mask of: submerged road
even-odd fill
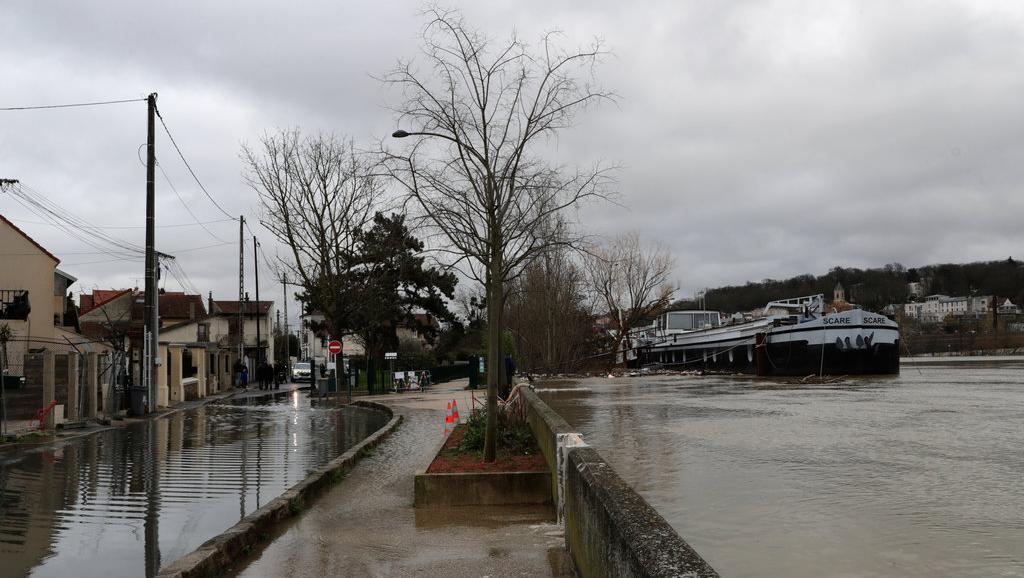
[[[441,441],[444,404],[454,396],[463,404],[464,392],[452,389],[431,393],[383,397],[405,419],[398,429],[353,469],[343,481],[321,497],[237,575],[245,577],[402,576],[510,576],[566,576],[562,530],[553,520],[551,508],[484,508],[466,507],[427,511],[413,509],[413,475],[428,465]]]

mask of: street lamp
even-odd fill
[[[481,156],[479,152],[472,147],[466,144],[456,137],[438,133],[424,131],[410,132],[400,129],[392,133],[392,138],[405,138],[411,136],[428,136],[437,137],[454,143],[472,155],[481,163],[486,167],[489,167],[487,160]],[[490,177],[490,171],[488,171],[488,177]]]

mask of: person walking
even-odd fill
[[[249,376],[248,367],[244,364],[242,364],[240,375],[243,389],[247,389],[248,379],[249,381]]]

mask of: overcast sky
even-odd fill
[[[551,161],[558,164],[619,163],[619,206],[590,205],[580,213],[588,232],[612,234],[632,230],[673,250],[682,297],[698,288],[824,271],[835,265],[866,267],[897,261],[909,266],[1022,256],[1024,204],[1024,3],[1017,1],[654,2],[465,1],[466,20],[493,37],[505,37],[514,29],[525,39],[559,28],[568,47],[602,37],[612,54],[595,70],[603,86],[619,94],[619,104],[590,110],[556,142]],[[277,127],[335,131],[370,147],[398,127],[386,105],[397,101],[375,78],[418,51],[420,2],[44,2],[8,0],[0,11],[0,107],[132,98],[158,91],[160,109],[199,177],[226,211],[257,221],[256,197],[241,181],[240,146]],[[145,138],[145,102],[98,107],[0,113],[0,177],[19,179],[97,226],[143,226],[145,213],[145,170],[138,157]],[[237,297],[237,223],[208,224],[213,236],[197,226],[161,228],[157,249],[174,254],[195,285],[225,300]],[[61,268],[80,278],[76,290],[142,285],[143,261],[114,261],[75,241],[2,196],[0,211],[62,259]],[[161,132],[156,156],[179,192],[202,221],[225,218],[192,181]],[[195,222],[158,172],[158,223],[168,226]],[[260,293],[280,299],[281,289],[263,268]],[[109,231],[141,245],[143,228]],[[254,224],[268,255],[276,251],[267,231]],[[251,246],[247,255],[247,289],[252,293]]]

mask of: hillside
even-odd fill
[[[782,280],[767,279],[738,286],[727,286],[707,290],[706,308],[727,312],[745,311],[763,307],[768,301],[822,293],[830,300],[837,281],[845,288],[847,300],[860,305],[866,309],[878,311],[890,303],[901,303],[908,300],[908,282],[920,282],[922,287],[922,295],[939,293],[948,295],[991,294],[1009,298],[1015,303],[1024,303],[1024,263],[1010,258],[1005,260],[957,264],[947,263],[907,269],[899,263],[888,264],[883,267],[866,269],[835,267],[822,275],[805,274]],[[695,305],[691,300],[680,300],[672,308],[689,308]]]

